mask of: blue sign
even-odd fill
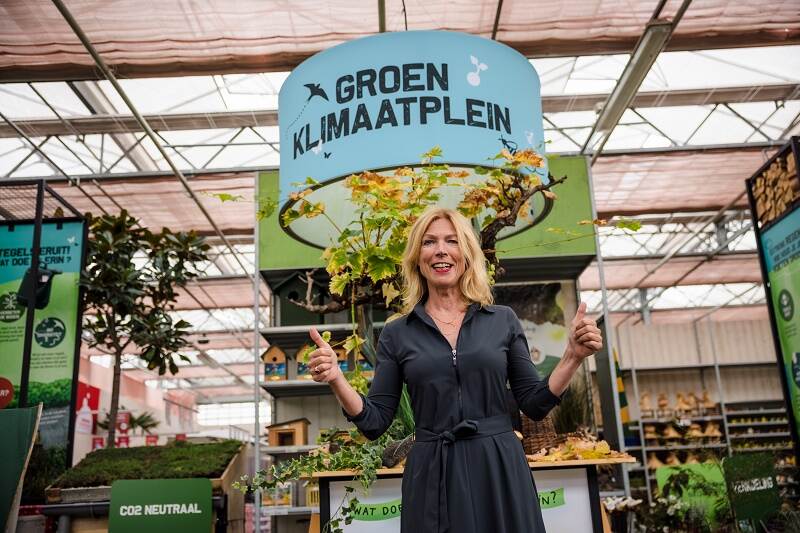
[[[491,166],[487,159],[504,148],[515,149],[532,148],[542,155],[544,150],[539,77],[530,62],[516,51],[495,41],[471,35],[436,31],[412,31],[382,34],[348,42],[319,53],[297,67],[282,86],[279,97],[279,119],[281,148],[280,177],[281,205],[296,187],[290,184],[312,177],[319,182],[327,182],[353,173],[420,164],[421,155],[437,145],[443,149],[443,162],[458,166]]]

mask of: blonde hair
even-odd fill
[[[494,303],[486,268],[486,261],[478,239],[468,219],[455,210],[443,208],[431,208],[423,213],[412,225],[404,253],[401,267],[404,283],[402,313],[410,313],[416,304],[420,302],[427,293],[427,282],[418,268],[418,261],[424,235],[430,224],[437,219],[447,219],[454,225],[460,251],[466,263],[464,273],[459,281],[461,295],[468,302],[475,302],[485,306]]]

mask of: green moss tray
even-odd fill
[[[63,473],[52,485],[50,489],[62,489],[110,486],[116,480],[127,479],[221,478],[228,466],[243,446],[242,442],[234,440],[227,440],[222,442],[197,444],[178,442],[163,446],[105,449],[97,450],[87,455],[79,464]]]

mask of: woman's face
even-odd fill
[[[438,218],[431,223],[423,235],[418,261],[419,268],[422,275],[427,281],[429,288],[446,288],[458,286],[459,281],[465,270],[466,263],[460,249],[457,235],[453,225],[448,218]]]

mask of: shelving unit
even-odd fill
[[[290,446],[265,446],[261,450],[270,463],[275,464],[302,456],[317,448],[315,443],[321,430],[336,426],[342,428],[350,427],[332,395],[330,385],[297,376],[297,352],[310,342],[309,331],[313,326],[322,331],[330,331],[332,342],[342,341],[353,331],[350,323],[314,324],[309,323],[300,325],[275,325],[261,330],[262,335],[269,344],[279,347],[286,357],[286,379],[262,381],[261,388],[271,396],[273,423],[304,417],[309,420],[308,443]],[[294,482],[292,506],[262,506],[261,511],[262,520],[269,520],[271,533],[307,533],[311,514],[320,512],[316,501],[308,502],[303,481]],[[273,313],[273,321],[279,323],[281,313]],[[378,332],[383,323],[379,322],[375,324]],[[277,289],[275,296],[278,301],[281,297]]]
[[[780,458],[791,456],[793,451],[785,406],[781,399],[778,369],[768,321],[756,321],[729,323],[706,320],[687,324],[638,325],[615,330],[620,344],[620,365],[633,416],[642,419],[626,424],[626,450],[639,459],[641,466],[628,468],[633,492],[652,501],[655,487],[654,470],[647,465],[650,458],[656,458],[659,462],[695,460],[711,454],[723,457],[734,453],[773,452]],[[673,407],[676,402],[676,393],[701,395],[707,389],[716,405],[712,412],[695,411],[690,414],[678,413],[662,416],[645,413],[645,418],[636,416],[641,392],[648,391],[654,408],[660,392],[666,393]],[[702,432],[711,424],[717,425],[719,437],[685,437],[689,424],[699,424]],[[670,425],[675,431],[663,432]],[[764,399],[758,399],[757,389]]]

